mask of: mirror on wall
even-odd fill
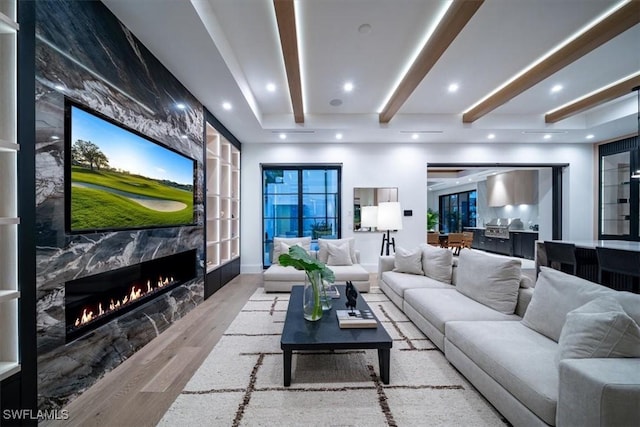
[[[371,231],[376,231],[375,223],[377,214],[376,211],[378,203],[383,202],[398,202],[398,191],[397,187],[376,187],[362,188],[356,187],[354,190],[354,203],[353,216],[354,231],[362,232]]]

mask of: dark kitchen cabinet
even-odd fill
[[[512,256],[512,249],[511,240],[506,238],[493,238],[491,239],[495,241],[494,245],[494,252],[504,255]]]
[[[474,237],[472,244],[472,248],[475,249],[482,250],[486,250],[485,246],[486,244],[486,239],[484,235],[484,229],[475,229],[474,231],[473,229]]]
[[[538,238],[538,233],[526,232],[511,232],[510,235],[512,246],[512,256],[519,257],[533,260],[535,257],[535,242]]]

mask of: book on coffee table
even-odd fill
[[[372,310],[336,310],[336,314],[338,319],[340,328],[377,328],[377,320],[371,311]]]
[[[331,299],[336,299],[340,298],[340,294],[336,286],[330,286],[327,290],[326,292],[328,297],[333,298]]]

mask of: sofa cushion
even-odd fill
[[[395,254],[394,261],[394,272],[418,275],[423,275],[422,262],[422,251],[418,248],[413,251],[409,251],[401,247],[398,247]]]
[[[327,239],[319,238],[318,241],[319,248],[318,255],[318,260],[319,260],[327,264],[329,255],[328,248],[329,245],[339,245],[347,241],[349,245],[349,251],[351,258],[352,264],[357,264],[358,262],[356,255],[355,246],[355,238],[333,239]]]
[[[457,270],[457,279],[456,286],[458,291],[472,299],[504,314],[514,314],[518,298],[518,290],[520,286],[521,262],[518,260],[493,256],[470,250],[460,252]]]
[[[447,288],[433,288],[429,289],[421,288],[406,289],[404,292],[404,301],[434,326],[444,335],[446,322],[460,320],[520,320],[520,317],[513,314],[510,315],[501,313],[471,299],[456,291],[454,285]]]
[[[443,248],[439,248],[426,244],[421,244],[420,248],[422,251],[422,269],[425,275],[431,278],[448,284],[452,283],[453,255],[452,251]]]
[[[263,276],[264,281],[297,281],[299,284],[303,284],[306,276],[304,270],[298,270],[293,267],[287,266],[287,267],[276,264],[272,264],[269,268],[264,271]]]
[[[329,266],[348,266],[353,264],[352,258],[350,253],[349,242],[343,242],[338,244],[327,244],[328,255],[327,264]]]
[[[446,284],[424,276],[416,275],[412,275],[390,271],[384,271],[381,280],[398,295],[403,298],[405,290],[416,288],[442,288],[455,290],[454,286]]]
[[[581,306],[594,299],[604,296],[613,296],[622,306],[624,310],[635,322],[640,324],[640,295],[624,292],[616,291],[583,279],[546,267],[541,267],[532,298],[523,319],[523,324],[528,327],[552,339],[557,342],[563,327],[567,313]]]
[[[335,282],[356,281],[364,282],[365,281],[369,281],[370,277],[369,273],[362,265],[358,264],[351,264],[353,265],[341,266],[328,266],[334,272],[335,278]]]
[[[448,322],[446,328],[446,338],[472,360],[480,368],[541,419],[551,425],[555,425],[555,420],[558,396],[559,375],[554,360],[558,345],[553,341],[527,328],[517,321],[476,321],[474,322]]]
[[[273,243],[272,264],[276,264],[279,263],[279,255],[283,253],[288,253],[288,248],[297,244],[305,249],[305,250],[310,251],[311,237],[288,238],[274,237]]]
[[[263,272],[263,281],[274,281],[281,282],[285,281],[294,282],[298,282],[298,284],[303,284],[305,279],[305,272],[289,266],[285,267],[277,264],[273,264]],[[369,273],[359,263],[347,266],[333,266],[329,267],[334,273],[336,282],[343,282],[348,280],[361,282],[365,282],[369,281]]]
[[[587,358],[632,357],[640,357],[640,328],[624,311],[622,307],[615,298],[608,296],[595,299],[568,313],[558,341],[559,349],[556,359],[557,365],[562,359]]]

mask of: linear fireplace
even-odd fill
[[[196,249],[169,256],[114,270],[70,281],[65,283],[65,300],[66,342],[68,343],[123,314],[196,277]]]

